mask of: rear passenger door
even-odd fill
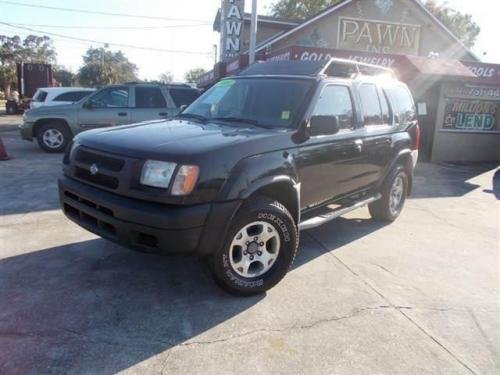
[[[391,156],[393,126],[392,115],[385,93],[374,83],[362,83],[357,89],[362,111],[363,123],[362,135],[365,160],[362,167],[364,172],[360,177],[360,184],[367,186],[377,183],[383,172],[385,167],[389,163]]]
[[[356,126],[354,104],[350,87],[337,84],[329,84],[323,88],[311,115],[324,115],[337,116],[340,129],[338,133],[330,135],[311,136],[308,140],[300,145],[297,166],[301,184],[301,209],[315,206],[336,197],[349,193],[358,188],[357,180],[359,172],[359,165],[363,163],[363,151],[359,144],[360,138],[359,130]]]
[[[173,116],[167,105],[167,101],[160,87],[158,86],[135,86],[134,91],[135,89],[135,104],[132,113],[132,122],[136,123],[137,122],[167,118]]]

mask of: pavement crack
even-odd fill
[[[306,231],[305,233],[309,236],[312,241],[316,243],[325,254],[331,256],[335,259],[362,282],[371,290],[378,295],[412,324],[426,336],[430,339],[446,352],[457,362],[464,368],[473,374],[476,374],[474,370],[435,337],[409,316],[404,310],[413,309],[410,307],[399,307],[392,302],[392,301],[355,271],[344,262],[335,254],[331,252],[322,242],[317,239],[310,233]],[[453,225],[445,221],[448,225],[455,226]]]

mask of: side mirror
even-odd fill
[[[338,120],[337,116],[318,115],[316,116],[312,116],[310,120],[310,136],[327,135],[331,135],[336,134],[339,130]]]

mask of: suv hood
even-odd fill
[[[203,124],[187,120],[174,119],[174,120],[162,120],[109,128],[90,130],[77,135],[76,142],[88,147],[135,158],[154,158],[158,160],[190,160],[195,156],[233,148],[236,150],[227,157],[239,158],[281,148],[279,144],[283,142],[283,148],[289,147],[291,140],[291,129],[265,129],[239,123],[229,126],[218,122]]]
[[[48,115],[61,114],[68,114],[68,113],[76,110],[80,107],[74,103],[70,104],[65,104],[50,106],[46,106],[42,105],[39,107],[34,108],[27,111],[26,115],[30,117],[35,117]]]

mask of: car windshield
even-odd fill
[[[288,127],[295,123],[308,92],[314,81],[299,79],[241,78],[243,79],[225,79],[219,82],[201,96],[184,111],[180,116],[209,120],[226,121],[236,123],[246,123],[266,127]]]

